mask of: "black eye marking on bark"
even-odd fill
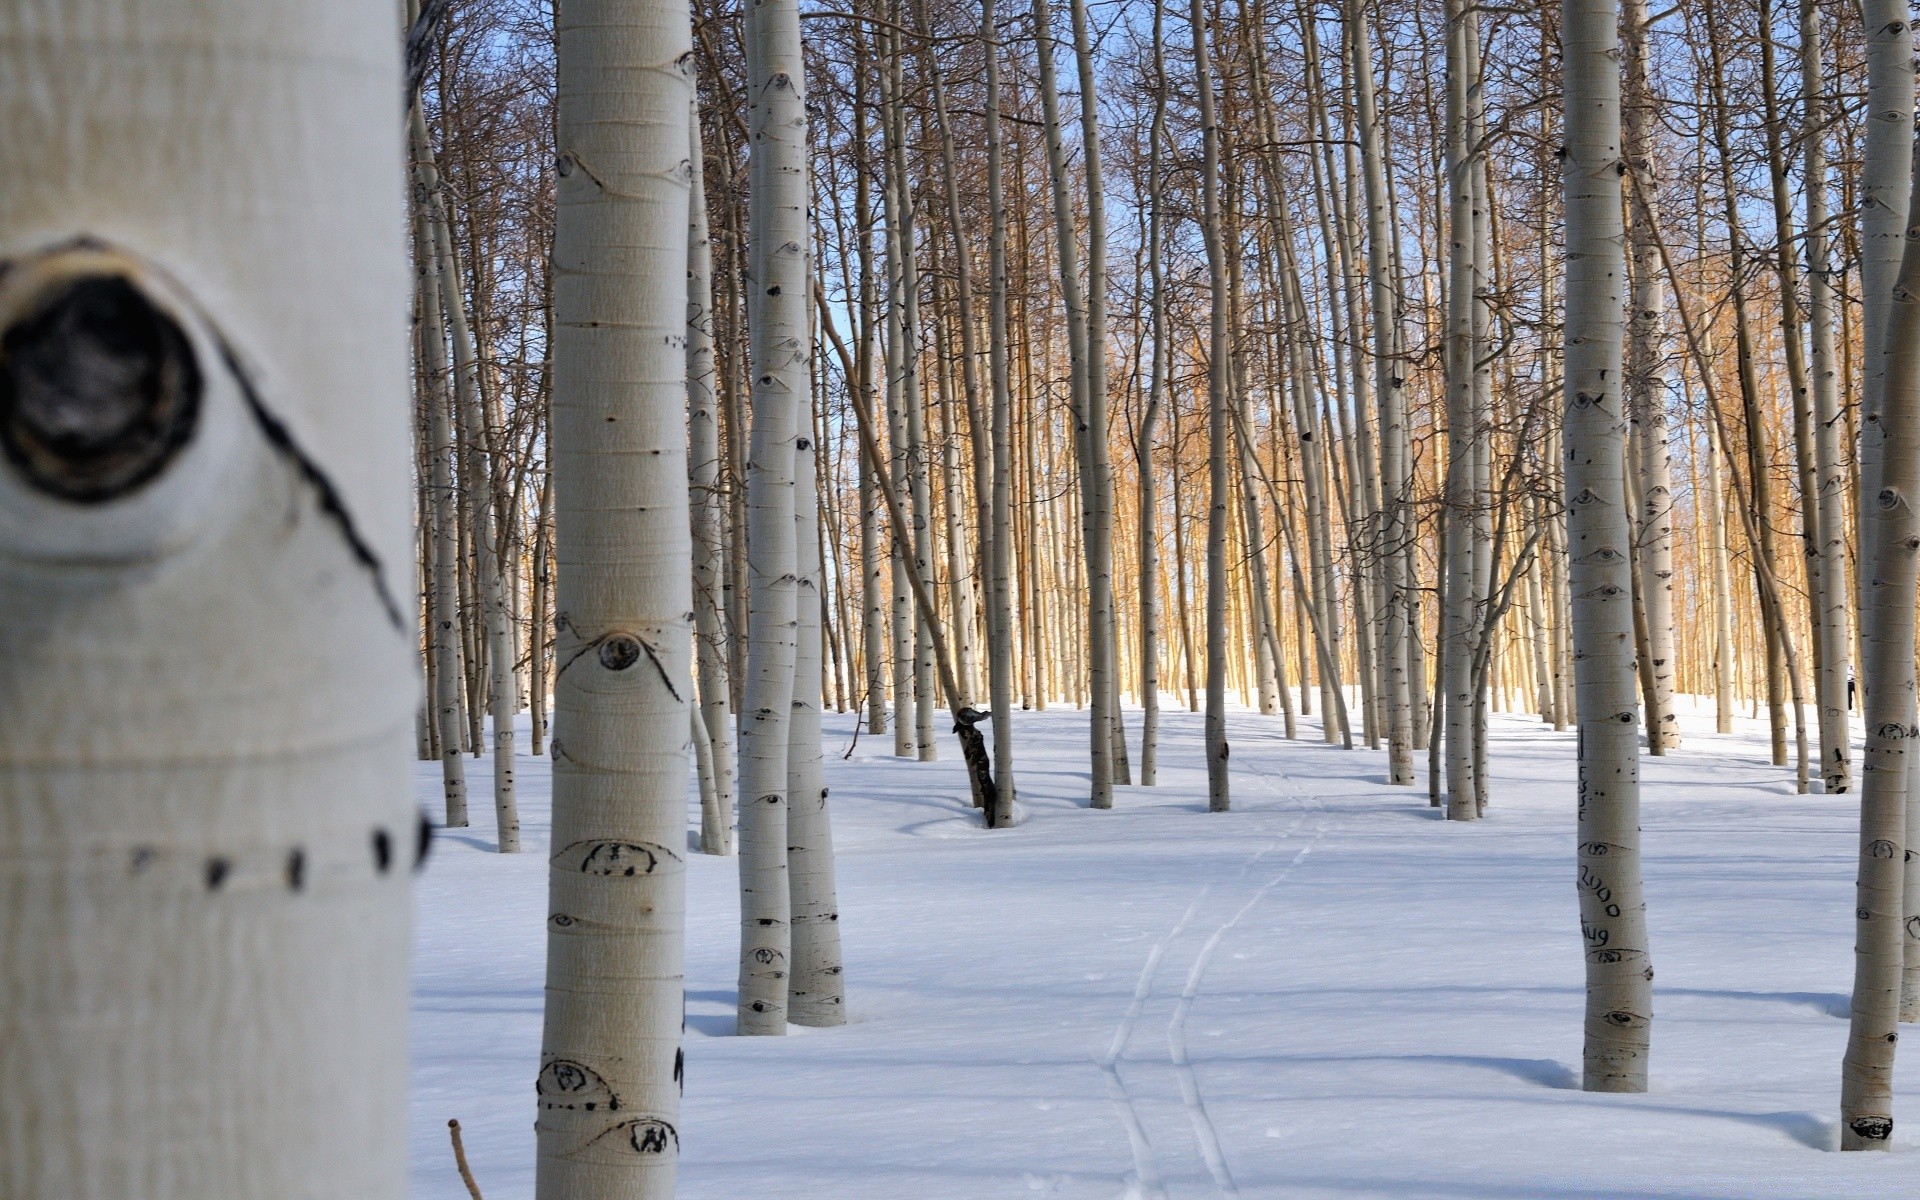
[[[671,1151],[677,1154],[679,1147],[677,1132],[671,1124],[657,1118],[638,1118],[615,1128],[625,1133],[629,1146],[637,1153],[645,1155],[665,1154]]]
[[[218,891],[223,885],[231,869],[230,864],[226,859],[216,857],[207,860],[205,867],[205,875],[206,885],[209,891]]]
[[[556,1058],[546,1063],[537,1076],[536,1090],[541,1108],[595,1111],[604,1106],[609,1111],[619,1111],[620,1104],[605,1078],[591,1068],[575,1060]]]
[[[637,877],[651,874],[667,863],[677,863],[681,858],[665,847],[650,843],[609,840],[589,840],[572,843],[553,855],[553,863],[561,868],[599,877]]]
[[[191,439],[197,424],[204,381],[190,342],[180,325],[125,277],[95,273],[70,279],[51,289],[0,333],[0,449],[30,485],[50,496],[80,504],[104,503],[130,494],[159,475]]]
[[[392,862],[392,838],[385,828],[376,828],[373,832],[371,841],[376,873],[384,875],[389,870]]]
[[[1883,1117],[1858,1117],[1849,1122],[1849,1128],[1858,1136],[1864,1139],[1877,1141],[1890,1139],[1893,1126],[1892,1118]]]
[[[619,634],[608,638],[601,644],[598,654],[601,664],[609,670],[618,671],[627,670],[640,660],[641,648],[636,638],[623,634]]]
[[[416,872],[422,870],[430,853],[433,842],[434,830],[430,821],[423,812],[418,818],[416,836],[415,857],[413,868]]]
[[[299,892],[304,888],[305,868],[305,854],[301,848],[296,847],[289,854],[286,865],[286,877],[290,891]]]

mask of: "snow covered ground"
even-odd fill
[[[1646,863],[1656,996],[1652,1092],[1627,1097],[1578,1091],[1583,980],[1573,865],[1573,737],[1518,717],[1495,717],[1493,803],[1485,822],[1450,826],[1428,807],[1425,789],[1387,789],[1382,753],[1326,747],[1313,720],[1289,743],[1275,718],[1232,714],[1233,813],[1205,813],[1200,717],[1166,713],[1159,788],[1120,787],[1113,812],[1086,811],[1086,715],[1069,709],[1019,715],[1020,794],[1030,820],[1010,832],[979,829],[952,741],[936,765],[892,759],[889,738],[864,737],[846,762],[853,717],[828,715],[827,735],[851,1024],[777,1039],[734,1039],[735,860],[690,855],[687,1064],[681,1196],[711,1200],[872,1200],[1169,1197],[1920,1197],[1920,1062],[1904,1061],[1895,1153],[1833,1154],[1850,981],[1856,797],[1794,796],[1790,771],[1766,766],[1763,725],[1718,737],[1706,712],[1685,716],[1685,749],[1644,763]],[[493,854],[487,763],[469,760],[474,828],[444,833],[420,883],[414,1007],[413,1194],[420,1200],[465,1200],[447,1145],[446,1119],[458,1117],[486,1200],[531,1196],[533,1091],[540,1036],[549,786],[545,758],[518,764],[526,854]],[[437,764],[417,774],[422,805],[438,800]]]

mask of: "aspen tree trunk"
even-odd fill
[[[1863,4],[1869,90],[1861,190],[1864,194],[1860,252],[1864,351],[1855,515],[1860,564],[1854,583],[1858,595],[1861,708],[1874,685],[1867,647],[1879,644],[1874,625],[1880,609],[1867,553],[1869,525],[1876,520],[1887,437],[1880,431],[1897,347],[1887,331],[1896,304],[1904,305],[1909,297],[1895,292],[1895,273],[1907,270],[1901,246],[1912,247],[1907,222],[1911,209],[1912,148],[1915,82],[1911,10],[1906,0],[1874,0]],[[1900,1006],[1902,1020],[1920,1020],[1920,855],[1905,855],[1902,894],[1905,963]],[[1920,829],[1920,773],[1909,770],[1904,824]],[[1920,726],[1910,706],[1904,719],[1909,728]],[[1867,728],[1870,739],[1875,729],[1869,715]]]
[[[1091,707],[1096,750],[1104,727],[1115,779],[1121,783],[1131,782],[1119,701],[1118,623],[1113,578],[1114,489],[1110,456],[1107,383],[1106,214],[1102,161],[1097,122],[1098,98],[1086,0],[1069,0],[1078,75],[1088,236],[1085,355],[1085,424],[1086,462],[1092,473],[1092,507],[1086,527],[1089,535],[1088,549]]]
[[[542,468],[542,484],[535,529],[530,649],[529,647],[532,721],[530,752],[537,757],[544,753],[547,735],[548,685],[546,646],[551,627],[552,505],[552,472],[549,464]]]
[[[1230,808],[1226,731],[1227,599],[1226,542],[1230,517],[1228,459],[1230,400],[1228,393],[1230,365],[1226,248],[1221,244],[1220,145],[1203,0],[1189,0],[1197,98],[1203,137],[1202,229],[1209,269],[1211,305],[1208,377],[1209,514],[1207,523],[1206,704],[1204,727],[1210,811],[1223,812]]]
[[[989,351],[991,398],[992,485],[989,551],[990,583],[987,612],[989,631],[989,695],[994,743],[995,808],[989,812],[989,823],[998,828],[1012,824],[1015,792],[1012,752],[1011,717],[1014,696],[1013,661],[1014,607],[1011,492],[1013,469],[1011,433],[1012,403],[1008,356],[1007,219],[1003,178],[1003,141],[1000,125],[1000,57],[994,0],[982,0],[981,42],[986,59],[986,130],[988,161],[990,316]]]
[[[1766,429],[1761,418],[1755,347],[1747,305],[1746,263],[1729,126],[1725,54],[1715,3],[1709,2],[1703,8],[1707,33],[1713,134],[1718,151],[1721,191],[1729,237],[1729,295],[1733,312],[1741,396],[1746,426],[1748,469],[1760,540],[1751,547],[1761,610],[1760,630],[1765,647],[1768,710],[1773,765],[1785,765],[1787,759],[1784,655],[1781,640],[1785,635],[1784,616],[1775,609],[1761,571],[1778,560],[1772,519],[1773,506]]]
[[[1892,1133],[1893,1070],[1900,1011],[1906,907],[1902,893],[1907,840],[1909,745],[1920,733],[1914,725],[1916,548],[1920,548],[1920,517],[1914,506],[1920,494],[1920,243],[1910,234],[1882,327],[1883,378],[1878,429],[1879,488],[1866,520],[1861,577],[1872,582],[1874,613],[1862,626],[1871,633],[1862,659],[1867,737],[1864,760],[1856,912],[1855,963],[1850,1032],[1843,1068],[1841,1149],[1887,1149]]]
[[[493,502],[486,459],[495,457],[485,432],[486,400],[482,393],[479,364],[451,239],[450,224],[439,189],[439,177],[418,105],[413,112],[415,167],[422,177],[440,278],[440,292],[454,349],[454,394],[469,453],[462,480],[473,550],[474,598],[483,627],[476,632],[476,646],[484,639],[484,678],[476,672],[475,718],[484,695],[493,725],[493,782],[498,850],[504,853],[519,851],[519,828],[514,778],[514,716],[518,708],[513,665],[516,658],[505,562],[509,538]]]
[[[887,647],[887,618],[881,567],[878,501],[869,467],[864,456],[860,457],[857,478],[860,515],[860,554],[862,585],[862,624],[866,698],[866,723],[868,732],[877,736],[888,732],[886,655]],[[862,341],[857,388],[870,400],[878,393],[872,377],[879,356],[873,346],[877,322]]]
[[[794,1024],[835,1027],[845,1022],[844,989],[832,843],[821,749],[822,642],[818,586],[822,570],[818,550],[815,449],[810,437],[801,437],[795,460],[795,506],[798,590],[795,668],[789,732],[787,847],[791,921],[791,975],[789,985],[789,1015]]]
[[[702,811],[701,846],[704,853],[729,856],[733,851],[734,776],[736,752],[726,656],[727,635],[724,621],[719,432],[715,390],[712,306],[712,259],[704,178],[704,149],[696,97],[689,119],[691,171],[686,356],[688,405],[690,501],[692,516],[694,608],[699,689],[697,708],[709,742],[713,764],[713,797]]]
[[[980,574],[989,575],[993,538],[999,535],[991,517],[992,449],[988,419],[981,402],[971,256],[968,247],[957,178],[957,156],[942,72],[930,40],[922,39],[920,52],[933,88],[943,167],[942,174],[949,234],[953,239],[953,262],[962,388],[970,435],[974,514],[978,537]],[[948,506],[950,570],[955,596],[955,624],[959,632],[962,685],[971,692],[978,678],[973,652],[974,611],[973,572],[968,566],[957,486],[958,439],[950,425],[945,449],[948,492],[955,501]],[[928,28],[923,0],[915,0],[914,17],[922,32]],[[988,620],[988,641],[994,636]]]
[[[741,946],[737,1025],[741,1034],[785,1034],[791,956],[788,845],[788,765],[798,617],[795,456],[810,379],[810,316],[808,290],[813,284],[808,217],[807,117],[798,10],[795,0],[770,0],[749,10],[749,85],[752,145],[749,277],[758,291],[750,315],[753,412],[748,480],[749,637],[740,776]]]
[[[553,830],[549,898],[547,1002],[540,1074],[536,1198],[554,1200],[671,1197],[678,1157],[686,803],[694,615],[685,411],[690,179],[691,32],[687,8],[600,0],[566,0],[556,20],[558,196],[554,250],[553,462],[558,527]]]
[[[1473,85],[1467,62],[1468,25],[1462,0],[1450,0],[1447,18],[1447,88],[1448,284],[1446,302],[1445,372],[1447,437],[1444,520],[1448,522],[1447,597],[1443,612],[1446,648],[1444,680],[1447,814],[1450,820],[1474,820],[1479,812],[1472,748],[1476,690],[1473,679],[1476,583],[1475,555],[1478,491],[1475,485],[1475,361],[1478,355],[1473,316],[1476,270],[1473,225],[1473,160],[1467,96]]]
[[[1400,312],[1391,254],[1390,207],[1386,189],[1382,133],[1375,95],[1371,45],[1360,0],[1350,0],[1346,12],[1348,75],[1354,82],[1357,131],[1360,139],[1367,217],[1369,295],[1373,314],[1374,388],[1379,409],[1381,500],[1381,555],[1385,597],[1382,647],[1385,721],[1388,746],[1388,783],[1397,786],[1413,785],[1413,729],[1409,659],[1419,654],[1410,620],[1410,592],[1415,584],[1406,571],[1409,561],[1402,548],[1413,538],[1407,514],[1410,483],[1404,470],[1408,441],[1400,343]]]
[[[1828,245],[1825,82],[1822,61],[1822,33],[1818,4],[1802,0],[1800,10],[1803,146],[1806,199],[1806,251],[1809,282],[1810,374],[1814,430],[1815,490],[1805,501],[1815,513],[1809,524],[1816,534],[1810,564],[1819,572],[1816,593],[1819,677],[1815,690],[1819,711],[1822,773],[1825,793],[1834,794],[1852,790],[1851,743],[1846,682],[1850,671],[1849,591],[1846,578],[1845,473],[1840,447],[1839,396],[1834,335],[1835,294]]]
[[[1139,532],[1140,681],[1143,714],[1140,783],[1148,787],[1157,784],[1159,708],[1160,566],[1157,536],[1157,500],[1153,458],[1154,433],[1167,395],[1170,353],[1164,273],[1162,148],[1166,139],[1167,78],[1165,65],[1164,0],[1154,0],[1152,46],[1154,93],[1148,150],[1147,230],[1145,252],[1150,278],[1149,336],[1152,344],[1146,402],[1137,433]]]
[[[457,445],[449,415],[444,320],[439,294],[439,277],[434,267],[425,203],[417,199],[414,208],[414,256],[421,322],[419,334],[424,378],[420,391],[428,408],[433,509],[435,622],[432,635],[435,664],[435,710],[440,735],[445,825],[465,828],[469,821],[464,773],[462,688],[465,673],[462,660],[458,574],[460,549],[456,512],[458,505],[452,474]]]
[[[1568,507],[1579,739],[1578,888],[1588,978],[1583,1083],[1586,1090],[1639,1092],[1647,1087],[1652,981],[1640,868],[1636,685],[1630,601],[1632,561],[1621,467],[1627,418],[1620,390],[1624,305],[1620,83],[1616,0],[1563,0],[1561,16],[1565,82],[1566,332],[1565,489]]]
[[[912,537],[896,560],[896,568],[910,571],[921,588],[931,592],[934,584],[931,480],[919,362],[919,278],[915,244],[915,201],[906,152],[907,130],[903,90],[904,56],[900,53],[897,33],[891,41],[886,67],[890,71],[892,135],[888,144],[895,174],[895,205],[889,216],[896,220],[900,296],[899,349],[900,386],[897,392],[905,439],[895,447],[902,457],[911,507]],[[912,632],[908,644],[914,702],[913,748],[918,761],[936,761],[938,749],[933,736],[933,715],[935,710],[933,646],[927,622],[912,611],[910,590],[905,614]]]
[[[28,1200],[235,1200],[271,1195],[333,1200],[399,1200],[406,1190],[405,1085],[409,868],[419,835],[408,784],[418,683],[411,593],[404,250],[396,220],[405,198],[392,4],[76,2],[0,8],[0,338],[0,714],[0,1013],[0,1066],[17,1094],[0,1107],[0,1195]]]
[[[1034,0],[1032,9],[1061,286],[1068,321],[1072,403],[1080,465],[1087,566],[1088,680],[1090,693],[1091,783],[1090,808],[1112,808],[1113,732],[1111,525],[1111,485],[1106,443],[1104,339],[1104,271],[1098,263],[1090,266],[1087,289],[1082,289],[1074,207],[1070,193],[1047,0]],[[1088,163],[1089,260],[1104,256],[1104,208],[1098,192],[1097,139],[1088,116],[1082,126],[1095,158]],[[1084,93],[1092,67],[1085,54],[1080,56]],[[1088,298],[1097,293],[1099,333],[1092,331],[1096,316]],[[1084,12],[1075,9],[1076,34],[1084,23]],[[1093,346],[1099,346],[1097,367]]]
[[[1655,136],[1659,113],[1650,78],[1649,49],[1651,17],[1648,0],[1625,0],[1623,7],[1624,55],[1623,138],[1632,204],[1629,230],[1632,265],[1626,377],[1627,404],[1635,432],[1638,535],[1636,542],[1637,593],[1646,614],[1648,662],[1641,667],[1651,680],[1646,718],[1651,753],[1679,747],[1678,717],[1674,709],[1674,651],[1672,489],[1663,322],[1665,305],[1657,252],[1649,228],[1659,221]]]
[[[897,58],[883,47],[879,74],[883,129],[882,193],[886,224],[888,298],[885,323],[887,420],[891,455],[890,472],[895,479],[910,478],[912,448],[907,426],[907,383],[914,371],[915,332],[908,322],[912,244],[911,201],[904,163],[894,154],[902,139]],[[898,757],[915,757],[918,723],[912,720],[917,659],[909,573],[914,569],[911,536],[906,540],[890,537],[892,684],[894,696],[894,754]]]
[[[1909,0],[1861,0],[1868,87],[1860,186],[1862,199],[1859,238],[1863,362],[1855,499],[1855,537],[1864,562],[1867,529],[1880,488],[1879,467],[1883,440],[1875,434],[1880,418],[1886,368],[1885,335],[1895,278],[1900,268],[1909,206],[1915,105],[1914,43]],[[1874,610],[1868,573],[1861,569],[1854,580],[1861,647],[1871,642]]]

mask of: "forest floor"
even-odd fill
[[[1069,708],[1018,714],[1019,790],[1027,821],[1010,831],[981,830],[951,738],[933,765],[892,758],[890,737],[863,736],[847,761],[853,716],[828,714],[826,735],[851,1023],[781,1038],[735,1039],[736,860],[689,855],[686,1077],[680,1196],[705,1200],[887,1200],[1166,1197],[1920,1197],[1920,1137],[1896,1131],[1893,1154],[1833,1154],[1851,972],[1857,796],[1794,796],[1791,770],[1767,766],[1763,723],[1715,736],[1707,711],[1683,712],[1685,748],[1643,761],[1645,857],[1656,1005],[1651,1092],[1612,1096],[1579,1091],[1583,969],[1574,890],[1574,737],[1521,717],[1494,718],[1492,807],[1479,824],[1446,824],[1417,789],[1384,786],[1384,753],[1325,746],[1315,718],[1289,743],[1277,718],[1231,713],[1233,813],[1207,814],[1199,715],[1165,713],[1159,787],[1118,787],[1114,811],[1087,811],[1086,715]],[[490,762],[469,760],[474,827],[443,833],[420,883],[414,1007],[413,1194],[417,1200],[465,1200],[447,1144],[446,1120],[458,1117],[486,1200],[532,1196],[533,1089],[540,1040],[550,785],[546,759],[523,756],[518,775],[526,854],[493,854]],[[1920,1128],[1920,1062],[1905,1061],[1901,1129]],[[438,765],[419,764],[420,802],[438,802]]]

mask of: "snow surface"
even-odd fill
[[[1833,1154],[1851,972],[1857,796],[1794,796],[1790,770],[1767,766],[1764,725],[1718,737],[1706,709],[1684,714],[1686,747],[1643,762],[1646,871],[1656,984],[1652,1091],[1632,1097],[1578,1091],[1583,973],[1574,884],[1573,737],[1522,717],[1494,717],[1492,807],[1480,824],[1446,824],[1424,790],[1385,787],[1383,753],[1324,746],[1315,720],[1288,743],[1276,718],[1231,714],[1233,813],[1207,814],[1199,715],[1165,713],[1159,787],[1119,787],[1113,812],[1087,811],[1086,714],[1060,709],[1018,715],[1019,792],[1029,820],[1011,831],[979,829],[951,739],[934,765],[891,758],[889,737],[862,737],[847,762],[853,716],[828,714],[826,731],[851,1024],[782,1038],[732,1038],[737,934],[736,861],[690,854],[683,1198],[865,1200],[1175,1197],[1920,1197],[1914,1134],[1898,1131],[1892,1154]],[[546,759],[523,756],[518,779],[525,854],[493,854],[488,761],[468,759],[474,828],[443,832],[420,883],[414,1002],[413,1195],[420,1200],[466,1200],[448,1149],[446,1119],[457,1117],[486,1200],[532,1196],[534,1089],[540,1037],[550,788]],[[1904,1062],[1901,1129],[1920,1123],[1920,1082]],[[420,802],[438,803],[438,764],[419,764]]]

